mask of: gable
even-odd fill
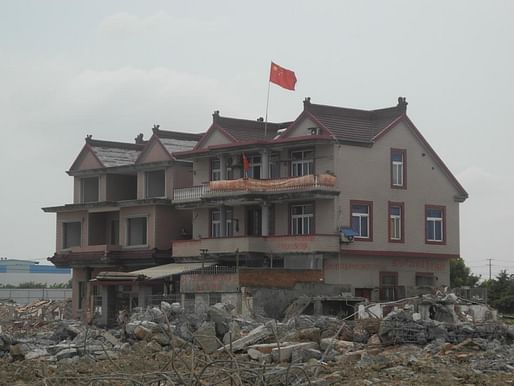
[[[313,116],[309,113],[304,111],[288,128],[281,136],[280,138],[287,138],[302,137],[312,135],[311,131],[308,129],[315,128],[319,129],[319,130],[317,135],[333,137],[332,133],[320,122]]]
[[[172,159],[171,155],[167,151],[156,136],[152,136],[151,140],[149,142],[139,157],[136,162],[138,164],[165,161]]]
[[[377,136],[373,148],[377,150],[380,149],[385,152],[389,152],[391,148],[405,149],[407,152],[407,164],[408,180],[414,178],[423,181],[431,181],[430,185],[427,189],[435,188],[440,189],[441,185],[445,185],[449,191],[453,191],[459,199],[464,200],[468,195],[464,189],[442,160],[425,139],[410,120],[406,117],[392,125]]]
[[[97,169],[105,166],[100,162],[98,158],[94,153],[90,146],[85,145],[70,168],[70,170],[75,171]]]
[[[215,146],[234,143],[235,141],[219,127],[215,126],[211,126],[211,127],[208,131],[201,139],[198,143],[195,149],[199,149],[206,148],[211,146]]]

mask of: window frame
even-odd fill
[[[389,201],[388,204],[387,220],[388,222],[388,241],[392,243],[405,243],[405,220],[404,222],[405,214],[405,207],[404,202],[397,202]],[[391,209],[396,207],[400,208],[399,223],[400,221],[400,238],[393,238],[393,229]]]
[[[80,203],[90,203],[99,202],[100,200],[100,177],[98,176],[90,176],[88,177],[81,177],[80,180]],[[94,180],[92,179],[96,180],[97,185],[96,200],[90,200],[86,201],[85,198],[85,184],[86,180]]]
[[[209,159],[210,172],[209,173],[209,181],[217,181],[221,180],[221,162],[219,158],[215,157]],[[218,163],[218,167],[216,169],[214,166],[215,161],[216,162]],[[214,173],[217,173],[218,178],[216,180],[214,177]]]
[[[260,154],[247,154],[246,157],[248,161],[249,168],[247,173],[246,173],[248,178],[256,179],[262,179],[262,166],[263,168],[262,155]],[[255,168],[258,168],[259,172],[259,177],[257,178],[254,175]],[[258,161],[255,160],[258,158]]]
[[[446,206],[427,204],[424,208],[425,235],[425,243],[435,245],[446,245],[446,239],[447,241],[446,232]],[[427,211],[431,209],[436,210],[440,210],[442,217],[440,221],[442,229],[441,230],[441,240],[431,239],[428,238],[429,225],[429,221],[434,221],[440,218],[430,217],[429,219]]]
[[[390,184],[391,188],[396,189],[407,189],[407,149],[391,148],[390,155]],[[401,162],[402,178],[401,184],[396,184],[394,180],[395,163],[399,161],[394,161],[393,158],[395,154],[401,154],[402,160]]]
[[[209,212],[209,237],[212,238],[221,238],[221,210],[217,208],[211,208]],[[214,222],[213,217],[215,213],[219,213],[219,219],[215,221]],[[217,226],[218,232],[214,232],[214,228],[213,227],[215,223]]]
[[[301,203],[295,203],[289,205],[289,235],[294,236],[299,236],[310,235],[315,234],[315,202],[303,202]],[[302,210],[302,214],[297,215],[293,215],[293,208],[298,207],[305,207],[309,205],[312,207],[312,213],[305,213],[305,209]],[[302,220],[302,233],[295,233],[295,219]],[[305,219],[309,219],[308,226],[308,233],[303,233],[304,228],[305,224],[304,223]]]
[[[149,225],[148,216],[149,215],[146,214],[142,215],[134,215],[126,216],[125,219],[125,228],[126,226],[125,233],[126,238],[125,241],[125,247],[128,248],[135,248],[148,247],[149,243]],[[144,218],[145,220],[146,229],[145,234],[145,239],[146,243],[142,244],[130,244],[130,220],[136,219],[140,219],[138,218]]]
[[[353,207],[358,205],[359,206],[368,206],[368,236],[366,237],[355,235],[353,240],[362,241],[369,241],[369,242],[373,241],[373,201],[359,200],[350,200],[350,221],[349,223],[351,228],[353,229]]]
[[[432,272],[415,272],[415,286],[418,287],[435,287],[436,279],[436,277],[434,273]],[[418,284],[418,277],[424,277],[422,278],[430,277],[432,280],[432,284],[430,285],[422,285]]]
[[[305,148],[303,149],[294,149],[290,150],[289,155],[290,160],[289,177],[299,177],[309,175],[315,175],[315,148]],[[293,153],[302,153],[302,160],[293,160]],[[301,165],[302,174],[295,175],[294,171],[295,167]],[[307,152],[312,152],[312,158],[305,158],[303,154]],[[305,165],[309,165],[310,163],[309,169],[309,173],[305,174],[304,171]]]
[[[166,170],[164,169],[156,169],[152,170],[148,170],[144,172],[145,186],[145,198],[165,198],[167,193],[166,190],[167,190],[166,181]],[[148,176],[152,173],[156,173],[157,172],[162,172],[163,174],[163,195],[159,195],[151,196],[149,194],[149,180]]]
[[[72,248],[79,247],[79,249],[82,245],[82,221],[79,220],[75,221],[69,220],[71,221],[63,221],[61,227],[62,231],[61,242],[62,250],[71,250]],[[73,223],[78,223],[80,227],[79,236],[79,244],[77,245],[67,246],[66,243],[66,236],[67,232],[65,230],[66,225],[69,224],[75,224]]]

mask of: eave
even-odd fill
[[[42,208],[43,211],[47,213],[53,213],[68,212],[82,210],[87,210],[99,208],[113,208],[114,210],[118,208],[138,206],[151,205],[171,205],[171,200],[162,198],[152,198],[150,199],[129,200],[117,201],[108,201],[85,203],[70,204],[66,204],[61,206],[47,207]]]

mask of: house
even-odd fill
[[[175,208],[192,212],[192,240],[174,240],[172,256],[175,261],[213,259],[221,266],[236,268],[229,279],[225,272],[222,286],[215,274],[183,274],[180,279],[180,287],[185,296],[202,304],[236,293],[242,293],[242,303],[252,302],[254,309],[276,316],[292,298],[300,294],[329,296],[343,293],[372,300],[392,300],[449,285],[449,260],[459,257],[459,204],[469,196],[406,114],[407,101],[400,97],[396,106],[375,110],[362,110],[315,104],[307,97],[301,113],[293,122],[275,123],[224,117],[215,111],[211,126],[193,149],[174,153],[177,159],[193,163],[193,187],[174,188],[173,201]]]
[[[130,298],[130,289],[118,283],[100,288],[91,284],[100,271],[129,271],[172,262],[171,241],[190,235],[191,215],[184,211],[175,211],[171,201],[174,189],[192,185],[192,161],[176,159],[172,154],[176,151],[184,151],[193,149],[200,137],[196,134],[160,130],[156,125],[151,138],[145,142],[142,134],[137,136],[134,143],[103,141],[87,136],[83,147],[67,173],[73,177],[73,202],[60,206],[42,208],[46,213],[56,213],[56,253],[49,259],[55,266],[73,268],[72,282],[73,294],[73,317],[85,318],[88,310],[92,310],[97,305],[89,303],[91,298],[98,302],[116,302],[118,308],[126,305]],[[112,308],[108,317],[112,318],[117,309]]]

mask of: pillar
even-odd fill
[[[261,179],[268,179],[270,178],[269,173],[269,163],[270,161],[269,152],[267,149],[263,149],[261,153]]]

